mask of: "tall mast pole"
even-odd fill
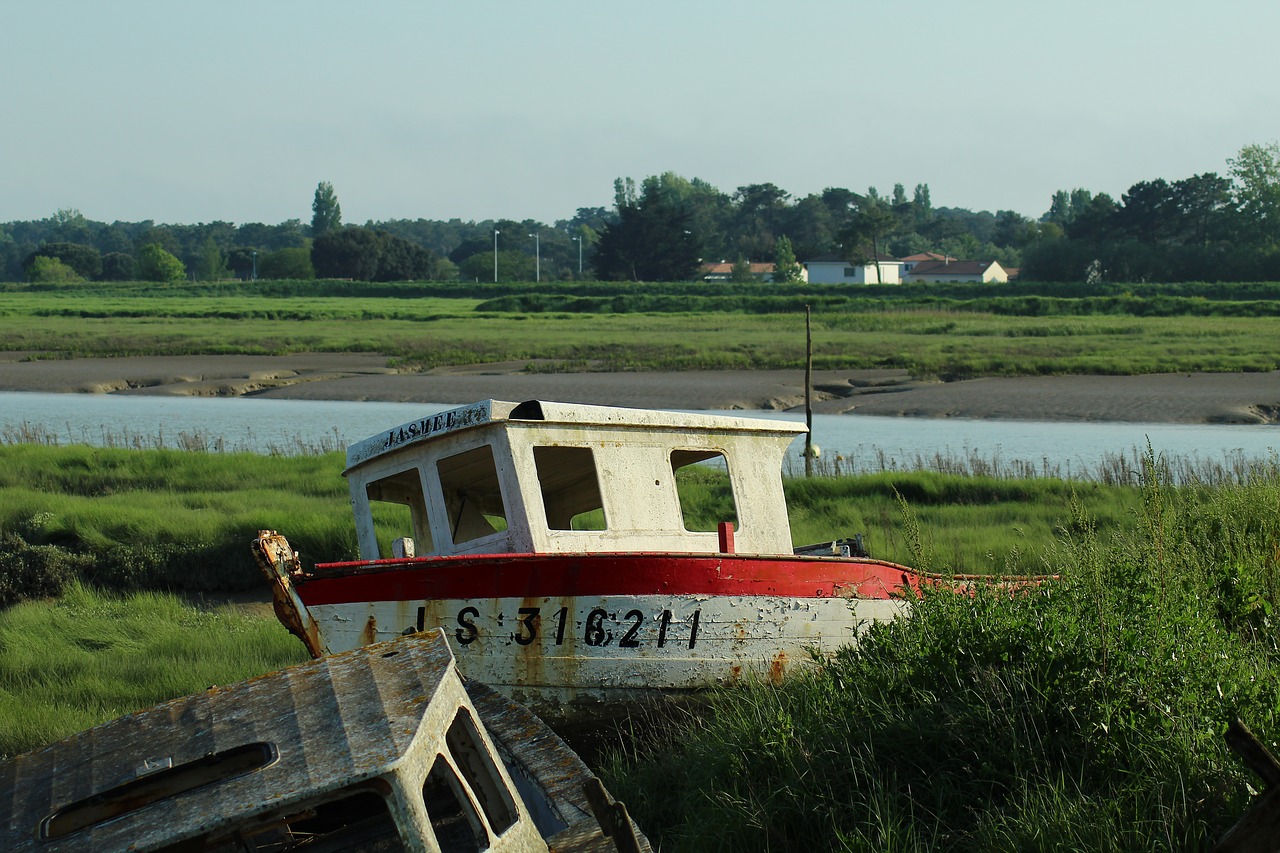
[[[811,321],[811,306],[806,303],[806,356],[805,379],[805,417],[807,430],[806,434],[804,454],[805,476],[811,478],[813,457],[812,434],[812,344]]]

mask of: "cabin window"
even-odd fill
[[[731,522],[738,528],[738,517],[727,460],[723,452],[708,450],[676,450],[671,453],[670,460],[678,494],[683,528],[693,532],[717,531],[720,522]]]
[[[447,853],[476,853],[489,847],[488,837],[457,775],[444,757],[438,754],[423,786],[423,798],[434,835],[441,850]]]
[[[357,851],[361,853],[403,853],[405,847],[386,800],[390,793],[364,788],[343,790],[333,799],[303,807],[294,807],[256,818],[251,827],[240,827],[177,843],[161,849],[158,853],[269,853],[286,853],[290,851]]]
[[[420,474],[417,468],[410,468],[367,484],[366,490],[375,529],[379,555],[384,558],[399,556],[393,552],[392,542],[403,537],[413,538],[416,553],[430,553],[433,549]]]
[[[492,448],[486,444],[472,450],[439,460],[437,464],[451,538],[456,545],[507,529],[506,513]]]
[[[515,804],[490,754],[484,747],[475,724],[466,708],[459,710],[446,735],[446,743],[451,756],[484,813],[493,832],[500,835],[516,823],[517,815]]]
[[[555,530],[603,530],[607,527],[593,451],[586,447],[535,446],[533,452],[548,528]]]
[[[56,839],[93,825],[136,811],[157,802],[179,796],[206,786],[244,775],[274,763],[278,756],[275,746],[264,741],[235,747],[174,766],[167,762],[163,769],[144,773],[136,779],[60,808],[41,822],[38,835],[45,840]]]

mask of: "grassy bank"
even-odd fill
[[[488,361],[538,361],[541,370],[654,370],[800,368],[804,359],[803,306],[813,305],[815,366],[822,368],[904,368],[919,376],[959,377],[985,375],[1273,370],[1280,364],[1274,351],[1280,284],[1132,286],[1124,290],[1108,285],[975,285],[864,287],[625,283],[397,284],[376,285],[344,282],[161,286],[132,283],[45,287],[11,285],[0,289],[0,351],[35,353],[43,357],[205,354],[276,354],[315,351],[376,352],[411,370]]]
[[[1280,583],[1280,481],[1271,473],[1247,484],[1175,490],[1149,476],[1133,521],[1104,542],[1089,514],[1077,505],[1045,564],[1061,577],[1018,594],[978,590],[974,595],[928,594],[901,622],[873,626],[862,642],[806,679],[719,694],[710,710],[615,754],[606,774],[611,787],[665,851],[813,850],[876,851],[1103,850],[1203,850],[1241,815],[1258,781],[1226,747],[1221,737],[1230,719],[1241,717],[1270,744],[1280,733],[1280,655],[1275,636]]]
[[[272,671],[307,658],[301,645],[273,619],[246,617],[229,610],[201,611],[168,594],[138,593],[123,597],[99,593],[73,583],[57,601],[30,602],[0,611],[0,755],[20,753],[121,715],[173,698]]]

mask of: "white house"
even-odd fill
[[[839,255],[833,254],[821,256],[807,261],[802,264],[807,271],[809,284],[898,284],[902,282],[901,274],[902,262],[885,254],[879,256],[879,272],[875,261],[868,261],[856,264]]]
[[[919,262],[904,276],[907,283],[951,282],[1002,283],[1009,281],[1008,274],[998,262],[992,261],[933,260]]]

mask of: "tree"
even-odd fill
[[[1116,218],[1120,215],[1121,207],[1106,193],[1100,193],[1094,197],[1090,192],[1089,201],[1083,207],[1077,208],[1073,202],[1071,210],[1072,216],[1065,230],[1066,235],[1072,239],[1100,243],[1111,235],[1115,228]]]
[[[1231,180],[1211,172],[1176,181],[1173,186],[1176,206],[1182,218],[1180,235],[1183,242],[1195,245],[1204,245],[1215,237],[1226,232],[1231,202]]]
[[[59,242],[43,243],[36,251],[30,253],[24,261],[24,268],[29,268],[37,257],[56,258],[75,271],[76,275],[85,279],[97,278],[101,272],[101,256],[97,249],[90,246],[77,243]]]
[[[185,267],[179,259],[159,245],[153,243],[142,246],[137,255],[136,275],[139,280],[158,282],[175,282],[185,279]]]
[[[1267,247],[1280,242],[1280,145],[1273,142],[1267,145],[1255,144],[1244,146],[1235,157],[1227,159],[1235,185],[1237,208],[1242,220],[1242,231],[1255,245]]]
[[[27,268],[28,280],[34,283],[66,283],[82,281],[83,279],[75,270],[55,257],[37,256]]]
[[[436,257],[433,253],[402,238],[379,230],[380,255],[375,281],[398,281],[431,280],[436,277]]]
[[[688,213],[677,199],[664,196],[660,182],[646,180],[642,194],[637,197],[634,191],[634,182],[619,179],[615,184],[615,197],[619,201],[618,220],[604,227],[596,253],[596,271],[601,279],[664,281],[684,281],[692,279],[700,262],[700,243],[690,230]]]
[[[779,237],[776,243],[774,256],[775,270],[773,278],[775,283],[796,283],[802,281],[802,270],[796,259],[790,239],[784,235]]]
[[[350,227],[328,231],[315,238],[311,250],[312,263],[317,277],[324,279],[349,279],[361,281],[373,281],[377,273],[380,251],[380,242],[374,230],[358,227]]]
[[[106,281],[130,281],[134,279],[136,274],[136,263],[134,257],[130,254],[122,252],[110,252],[102,256],[102,265],[101,280]]]
[[[1179,214],[1173,187],[1162,178],[1151,181],[1142,181],[1133,185],[1122,196],[1122,206],[1112,218],[1110,225],[1123,236],[1130,237],[1140,242],[1154,244],[1168,240],[1177,233]]]
[[[915,227],[918,231],[933,219],[933,211],[931,203],[929,186],[923,183],[915,186],[913,193],[912,207],[915,218]]]
[[[757,281],[753,274],[750,261],[744,257],[740,256],[732,265],[730,275],[730,281],[736,283],[749,283]]]
[[[499,281],[532,281],[535,276],[535,262],[532,256],[523,251],[502,249],[497,254]],[[494,274],[494,256],[491,243],[488,251],[479,252],[467,258],[459,265],[458,274],[464,281],[492,282]]]
[[[771,251],[778,235],[785,227],[790,209],[788,205],[789,194],[770,182],[739,187],[732,198],[737,207],[737,213],[732,222],[737,236],[735,250],[750,257],[764,257]]]
[[[880,249],[883,240],[897,228],[897,219],[884,203],[869,193],[867,199],[855,215],[848,231],[848,260],[855,262],[865,262],[868,258],[866,249],[869,243],[870,259],[874,264],[877,272],[877,283],[883,283],[880,262]]]
[[[332,183],[323,181],[318,184],[312,205],[313,215],[311,223],[312,236],[317,237],[341,227],[341,210]]]
[[[260,278],[271,279],[310,280],[316,277],[312,263],[310,250],[305,248],[286,248],[262,255],[258,260],[258,273]]]
[[[201,249],[195,268],[196,279],[207,281],[213,281],[227,277],[228,269],[225,257],[212,235],[206,237]]]
[[[323,278],[341,278],[363,281],[430,280],[436,275],[436,256],[431,252],[389,233],[361,227],[347,227],[325,233],[314,240],[311,250],[311,260],[316,276]]]
[[[996,223],[992,241],[995,245],[1005,247],[1020,247],[1033,240],[1035,232],[1033,223],[1021,214],[1011,210],[999,210],[996,215]]]

